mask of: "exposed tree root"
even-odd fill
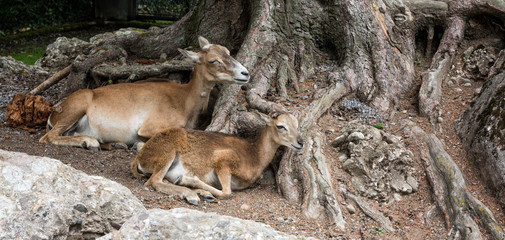
[[[72,65],[70,65],[61,70],[48,79],[46,80],[30,92],[30,94],[36,95],[41,93],[53,85],[57,83],[69,75],[71,68]]]
[[[305,132],[305,147],[302,154],[295,155],[289,153],[292,157],[282,159],[281,166],[289,166],[289,170],[281,169],[277,174],[277,179],[281,179],[282,183],[280,184],[282,193],[289,196],[288,199],[297,200],[302,198],[302,213],[309,218],[317,218],[326,217],[335,223],[338,228],[345,229],[345,223],[338,203],[336,199],[336,195],[331,183],[331,177],[329,173],[327,163],[322,150],[326,142],[321,130],[316,124],[318,120],[334,102],[348,94],[347,90],[342,82],[335,82],[319,96],[322,96],[311,103],[307,108],[307,112],[302,119],[300,123],[301,133]],[[296,197],[291,193],[285,194],[293,189],[298,189],[296,186],[301,184],[306,191],[296,191],[303,196]]]
[[[433,58],[430,68],[422,76],[422,84],[419,93],[419,109],[421,116],[425,116],[429,118],[431,123],[435,125],[437,130],[441,130],[437,121],[441,114],[439,107],[442,96],[442,83],[447,76],[457,49],[458,44],[462,41],[465,25],[465,21],[458,17],[456,17],[451,20],[450,27],[446,30],[438,49]]]
[[[112,80],[127,79],[127,82],[133,82],[138,80],[145,79],[151,77],[156,77],[161,76],[168,73],[177,72],[191,71],[194,64],[190,63],[186,61],[181,61],[176,60],[165,63],[149,65],[127,65],[119,66],[101,65],[97,66],[92,69],[91,74],[95,81],[99,81],[98,78]]]
[[[406,125],[410,126],[407,128],[416,139],[423,142],[427,149],[421,149],[422,158],[425,162],[426,172],[433,189],[435,199],[445,218],[448,229],[451,229],[451,239],[482,239],[482,235],[477,224],[480,224],[492,237],[492,239],[505,239],[505,234],[502,228],[496,220],[491,212],[483,203],[478,200],[468,191],[463,174],[459,168],[449,155],[445,151],[442,142],[433,134],[426,135],[424,131],[413,123],[409,121]]]
[[[346,197],[352,199],[359,207],[365,214],[377,222],[388,232],[393,232],[394,230],[393,226],[390,220],[381,213],[381,212],[377,211],[372,207],[365,201],[363,201],[359,196],[355,196],[348,191],[345,194]]]

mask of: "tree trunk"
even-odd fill
[[[125,59],[134,56],[138,58],[158,58],[161,52],[174,57],[177,49],[196,44],[197,35],[203,35],[211,41],[228,47],[233,55],[251,72],[251,81],[245,88],[238,85],[221,86],[210,123],[205,130],[237,134],[244,132],[246,127],[239,123],[248,122],[251,114],[244,114],[243,110],[271,113],[282,111],[294,112],[300,119],[300,127],[307,145],[300,154],[287,149],[281,159],[277,176],[279,188],[287,199],[301,204],[304,216],[311,218],[320,218],[333,220],[338,228],[344,229],[345,223],[337,199],[337,192],[333,189],[326,161],[322,150],[326,142],[317,121],[330,107],[346,97],[354,97],[383,111],[392,110],[414,85],[414,61],[416,57],[416,34],[428,28],[425,50],[421,53],[431,60],[431,48],[436,49],[428,72],[424,75],[419,97],[420,112],[431,118],[437,117],[437,105],[440,101],[442,83],[450,68],[459,42],[464,36],[465,22],[469,17],[480,14],[489,14],[504,17],[505,4],[501,1],[493,0],[438,1],[388,0],[367,1],[363,0],[329,0],[325,1],[301,0],[292,1],[278,0],[260,0],[256,1],[236,0],[201,0],[195,9],[175,24],[163,29],[153,28],[143,34],[131,34],[106,41],[89,55],[75,61],[69,79],[68,92],[84,87],[97,87],[101,79],[106,79],[112,75],[98,69],[97,64]],[[318,89],[314,89],[309,81],[314,75],[315,66],[328,65],[330,70]],[[311,104],[295,104],[301,100],[294,96],[303,88],[313,91]],[[101,72],[100,77],[93,79],[91,72]],[[438,39],[440,28],[444,37]]]

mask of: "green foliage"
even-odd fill
[[[377,123],[373,126],[378,129],[383,129],[384,128],[384,124],[381,122],[379,123]]]
[[[45,53],[46,48],[42,46],[37,46],[39,47],[33,47],[23,51],[24,52],[15,53],[10,56],[15,59],[23,62],[28,65],[34,65],[35,62],[42,57]]]
[[[2,7],[0,9],[0,33],[4,33],[16,31],[22,32],[32,28],[44,26],[53,26],[69,22],[83,21],[93,19],[93,1],[89,0],[50,0],[46,1],[32,0],[0,0],[0,4]]]
[[[373,233],[378,234],[386,233],[386,231],[384,229],[376,227],[373,231]]]

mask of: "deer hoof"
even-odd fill
[[[192,205],[199,205],[199,201],[194,199],[187,199],[187,202]]]
[[[179,176],[174,182],[173,184],[175,185],[179,185],[180,184],[182,180],[182,176]]]
[[[201,196],[204,201],[210,203],[212,203],[216,201],[216,199],[213,195],[209,193],[210,194],[205,194],[202,196]]]
[[[117,150],[124,149],[128,149],[128,146],[126,144],[122,143],[113,143],[112,146],[114,149],[119,149]]]

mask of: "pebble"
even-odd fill
[[[470,83],[471,82],[470,79],[466,78],[463,78],[462,82],[463,81],[465,83]]]
[[[243,210],[249,210],[250,208],[251,207],[247,204],[242,204],[240,208]]]
[[[345,118],[341,117],[339,117],[338,120],[343,121],[345,121]]]
[[[438,123],[442,123],[443,122],[443,118],[442,117],[438,117],[437,120]]]
[[[401,201],[402,198],[400,194],[399,193],[395,193],[394,192],[393,197],[395,200],[395,201],[399,201],[397,202]]]
[[[466,87],[471,87],[472,86],[471,83],[464,83],[463,86]]]
[[[475,95],[476,94],[480,94],[480,93],[482,89],[483,88],[478,88],[474,90]]]
[[[354,214],[356,211],[355,207],[351,204],[347,204],[346,207],[348,211],[350,214]]]
[[[458,92],[462,92],[462,89],[458,88],[454,89]]]

